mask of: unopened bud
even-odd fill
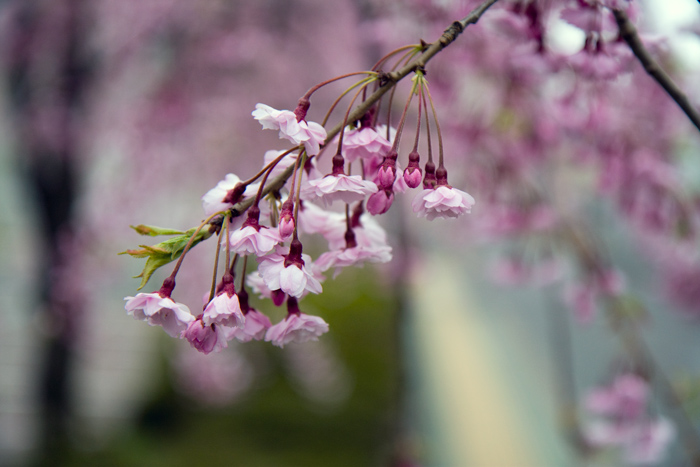
[[[393,191],[389,190],[381,190],[376,193],[370,196],[367,202],[367,210],[373,215],[377,215],[386,213],[393,203],[394,197]]]

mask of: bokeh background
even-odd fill
[[[387,265],[347,271],[324,284],[324,294],[304,299],[303,310],[324,317],[332,330],[319,341],[278,350],[262,342],[235,346],[208,357],[125,315],[122,297],[135,294],[142,263],[117,253],[143,242],[128,226],[142,223],[185,229],[202,219],[200,197],[230,171],[246,177],[258,170],[265,150],[280,147],[274,132],[263,132],[250,115],[257,102],[290,109],[311,85],[343,73],[368,68],[391,47],[436,38],[448,23],[465,15],[477,2],[264,0],[252,2],[225,0],[6,0],[0,3],[0,26],[3,81],[0,154],[0,465],[135,465],[356,466],[577,465],[618,465],[621,457],[614,451],[582,461],[559,428],[560,408],[605,379],[620,348],[602,318],[585,327],[572,325],[559,283],[540,287],[508,286],[493,280],[493,266],[513,251],[513,239],[484,235],[478,227],[489,220],[482,211],[453,222],[415,220],[404,198],[381,220],[390,235],[395,261]],[[648,305],[651,325],[643,330],[662,367],[676,380],[686,383],[690,414],[700,368],[697,314],[685,312],[662,293],[655,263],[641,254],[634,228],[621,221],[614,202],[588,193],[575,212],[593,225],[631,291]],[[450,110],[488,107],[488,77],[476,75],[456,82],[452,62],[478,63],[465,52],[445,50],[434,62],[436,99],[460,104],[445,111],[446,142],[452,161],[451,181],[456,187],[469,182],[468,158],[477,131],[450,121]],[[644,28],[669,37],[665,55],[695,98],[700,61],[700,39],[680,29],[697,27],[700,5],[692,1],[649,1],[641,3]],[[178,301],[197,304],[208,287],[213,245],[201,245],[178,277]],[[687,180],[700,187],[697,159],[700,138],[676,115],[676,146]],[[557,194],[566,200],[584,193],[593,175],[569,168],[557,176]],[[584,39],[568,25],[554,24],[551,42],[561,54],[575,54]],[[315,95],[312,110],[325,111],[342,86]],[[662,465],[686,465],[684,452],[675,441]],[[284,314],[267,303],[255,302],[277,322]],[[155,290],[168,271],[158,273],[147,287]],[[476,44],[491,31],[475,25]],[[472,89],[482,97],[460,101]],[[316,256],[321,244],[308,246]]]

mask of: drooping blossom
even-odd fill
[[[475,202],[474,198],[465,192],[447,185],[441,185],[433,189],[425,189],[414,198],[412,205],[413,211],[419,217],[427,217],[428,220],[432,220],[438,217],[445,218],[455,218],[465,213],[469,213]]]
[[[587,395],[585,403],[586,407],[595,417],[584,426],[584,435],[592,447],[621,447],[626,461],[635,464],[651,464],[660,462],[663,458],[666,449],[675,436],[675,427],[664,417],[653,417],[648,413],[649,387],[646,381],[637,375],[628,372],[617,376],[609,386],[596,388]]]
[[[234,337],[241,342],[248,342],[252,340],[262,340],[267,331],[271,326],[270,320],[267,316],[255,309],[251,309],[245,316],[245,324],[243,328],[230,328],[230,333],[226,336],[230,339]]]
[[[634,374],[630,373],[625,373],[619,375],[615,378],[610,386],[599,387],[592,390],[587,394],[585,401],[586,408],[593,413],[613,416],[619,419],[626,420],[635,420],[644,414],[649,393],[649,388],[648,384],[645,380]]]
[[[183,330],[195,319],[186,305],[175,302],[168,296],[164,296],[157,292],[152,293],[140,293],[133,297],[125,297],[126,302],[125,307],[129,315],[132,315],[136,319],[148,322],[152,326],[161,326],[166,333],[172,337],[178,337]]]
[[[377,192],[377,185],[371,181],[362,179],[359,175],[350,176],[342,174],[331,174],[320,179],[310,180],[301,188],[301,198],[312,201],[320,200],[326,207],[335,201],[341,201],[348,204],[363,200],[364,198]]]
[[[304,120],[297,121],[297,117],[294,112],[286,110],[278,110],[264,104],[258,103],[255,110],[252,113],[253,117],[260,122],[264,129],[279,130],[279,138],[286,139],[294,144],[298,145],[303,143],[309,156],[317,155],[320,151],[320,147],[325,141],[327,135],[325,129],[319,124],[315,122],[308,122]]]
[[[383,158],[391,147],[391,143],[381,134],[374,129],[369,127],[363,127],[346,131],[343,137],[343,145],[342,150],[347,161],[351,163],[359,159],[368,161],[375,158]]]
[[[248,295],[243,287],[239,294],[241,309],[245,316],[245,325],[241,328],[231,328],[227,336],[228,340],[235,338],[241,342],[248,342],[252,340],[259,340],[263,339],[267,331],[271,326],[271,322],[267,316],[255,309],[249,306],[248,301]]]
[[[230,247],[232,251],[242,255],[249,254],[253,254],[259,256],[263,255],[270,251],[277,245],[283,241],[277,229],[262,227],[258,230],[251,226],[244,226],[230,233]]]
[[[227,196],[236,186],[241,181],[239,177],[229,172],[217,185],[202,196],[202,202],[205,213],[205,215],[209,216],[217,212],[224,211],[232,207],[238,200],[231,202],[230,200],[226,200]]]
[[[369,212],[373,215],[380,215],[386,213],[389,209],[393,203],[394,199],[394,194],[393,190],[381,189],[375,193],[370,196],[367,201],[367,208]]]
[[[261,256],[272,250],[278,244],[282,242],[278,229],[274,229],[259,225],[260,210],[257,204],[252,206],[248,210],[248,215],[241,228],[231,232],[229,239],[229,248],[233,251],[241,255],[250,254]]]
[[[189,342],[194,348],[203,353],[208,354],[214,351],[218,352],[227,347],[227,337],[223,326],[214,324],[207,325],[203,321],[200,316],[200,318],[191,322],[181,334],[181,337]]]
[[[322,234],[330,228],[329,224],[334,225],[341,222],[341,216],[339,213],[328,211],[309,201],[302,201],[299,211],[299,231],[309,234]]]
[[[318,340],[318,336],[328,332],[329,328],[328,324],[321,318],[317,316],[308,315],[299,311],[297,302],[295,298],[291,297],[288,300],[288,306],[290,310],[286,318],[268,329],[264,340],[270,342],[274,345],[282,348],[287,344],[294,342],[301,343],[311,340]]]
[[[311,259],[306,255],[301,255],[301,247],[296,248],[294,240],[287,255],[281,253],[285,250],[278,248],[276,252],[258,258],[259,263],[258,270],[265,283],[270,290],[281,290],[293,297],[300,297],[306,292],[321,293],[322,287],[314,272],[305,265],[311,263]]]
[[[376,263],[383,263],[391,261],[392,257],[392,249],[388,246],[369,247],[363,246],[355,246],[355,247],[329,251],[321,254],[315,263],[321,273],[333,267],[337,268],[334,277],[340,272],[340,268],[351,266],[362,266],[365,262]]]
[[[239,302],[238,296],[234,293],[230,294],[223,290],[208,303],[203,312],[202,320],[205,325],[217,324],[229,327],[242,328],[245,323],[245,318],[242,313]]]

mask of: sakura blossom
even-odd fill
[[[653,464],[662,460],[666,449],[675,436],[675,428],[666,418],[650,416],[647,408],[650,390],[647,382],[635,374],[625,373],[617,375],[610,386],[597,388],[588,393],[586,400],[586,406],[590,412],[596,415],[585,427],[584,434],[592,445],[598,447],[622,447],[626,461],[632,464]]]
[[[230,201],[225,200],[228,194],[235,188],[237,184],[241,182],[240,178],[234,174],[228,173],[217,185],[202,196],[202,202],[205,214],[207,216],[212,215],[218,212],[224,211],[232,207],[234,203]]]
[[[322,272],[334,267],[337,268],[334,277],[340,272],[340,268],[351,266],[361,266],[364,262],[377,263],[385,263],[391,261],[392,258],[391,247],[387,246],[372,247],[360,246],[355,247],[325,252],[315,262],[317,268]]]
[[[378,215],[386,213],[389,209],[393,203],[394,199],[394,194],[393,190],[388,190],[382,189],[375,193],[370,196],[367,202],[367,208],[369,212],[373,215]]]
[[[443,185],[439,186],[434,189],[425,189],[415,197],[412,205],[413,211],[419,217],[427,217],[428,220],[433,220],[438,217],[443,218],[455,218],[465,213],[469,213],[475,202],[474,198],[465,192],[455,188]]]
[[[158,292],[152,293],[140,293],[133,297],[130,296],[125,298],[126,301],[125,308],[128,314],[134,316],[135,319],[145,321],[151,326],[161,326],[166,333],[172,337],[178,337],[187,327],[191,323],[195,320],[189,309],[186,305],[174,302],[171,298],[161,296]]]
[[[257,230],[252,226],[248,225],[231,232],[229,243],[231,251],[241,254],[253,254],[257,256],[261,256],[267,253],[283,241],[278,230],[265,227],[260,228]]]
[[[301,256],[301,262],[288,262],[289,254],[285,255],[281,254],[279,248],[276,253],[272,253],[262,257],[258,258],[259,262],[258,270],[266,286],[273,291],[278,289],[294,297],[301,297],[305,292],[309,292],[317,294],[322,292],[322,286],[314,273],[306,265],[312,263],[311,258],[306,255]]]
[[[318,340],[319,336],[327,332],[329,328],[327,323],[320,317],[309,315],[302,313],[290,313],[285,319],[269,328],[264,339],[281,348],[290,343],[300,343]]]
[[[271,324],[270,319],[262,313],[254,309],[250,309],[245,315],[245,323],[243,327],[229,328],[226,329],[228,341],[234,338],[241,342],[248,342],[252,340],[262,340]]]
[[[347,161],[351,163],[357,160],[370,160],[376,158],[383,158],[391,148],[391,144],[383,135],[373,128],[367,127],[349,130],[344,134],[343,145],[343,152]]]
[[[221,292],[208,303],[203,312],[202,321],[204,325],[210,325],[215,324],[229,327],[240,328],[244,327],[245,322],[245,318],[242,314],[238,297],[235,293],[230,295],[226,292]]]
[[[192,347],[205,354],[209,354],[213,351],[218,352],[227,347],[227,339],[223,326],[214,324],[206,325],[201,318],[190,322],[186,329],[182,331],[181,337],[189,342]]]
[[[377,187],[374,182],[362,179],[359,175],[350,176],[342,174],[336,175],[329,175],[320,179],[310,180],[306,186],[302,188],[301,198],[312,201],[319,200],[326,206],[336,201],[341,201],[345,203],[353,203],[361,200],[377,191]]]
[[[325,142],[326,136],[326,131],[322,126],[314,122],[307,122],[304,120],[297,121],[297,117],[293,112],[286,110],[277,110],[264,104],[258,103],[255,110],[252,113],[253,117],[261,123],[263,129],[279,130],[279,137],[298,145],[303,143],[307,152],[310,156],[317,155],[320,150],[320,146]]]

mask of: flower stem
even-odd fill
[[[373,71],[361,71],[349,73],[332,78],[316,85],[309,89],[302,99],[309,99],[313,93],[322,87],[329,84],[342,79],[353,76],[360,75],[371,75],[364,79],[372,78],[376,78],[378,74],[377,72],[372,70]]]
[[[340,94],[333,103],[330,107],[324,118],[321,125],[325,127],[331,114],[340,101],[344,97],[351,91],[358,86],[362,85],[362,89],[365,89],[368,84],[377,80],[376,76],[371,76],[373,77],[368,77],[355,83]]]
[[[209,298],[210,302],[214,297],[216,289],[216,283],[218,272],[218,268],[222,237],[225,235],[227,240],[226,263],[228,268],[229,254],[229,246],[228,242],[229,234],[229,217],[227,214],[224,219],[225,229],[225,234],[223,229],[219,232],[219,236],[217,242],[217,250],[215,256],[214,266],[214,270]]]
[[[205,225],[209,224],[212,219],[220,215],[220,211],[211,215],[207,218],[198,226],[186,245],[181,254],[172,273],[166,280],[170,280],[174,283],[176,276],[183,261],[185,256],[191,247],[197,235]]]

